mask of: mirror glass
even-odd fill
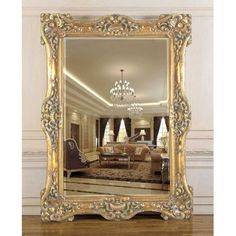
[[[134,195],[169,194],[169,171],[170,167],[168,151],[168,137],[169,125],[168,102],[169,48],[167,39],[147,38],[121,38],[117,39],[105,38],[64,38],[64,65],[63,69],[64,77],[63,84],[64,92],[64,121],[63,156],[64,178],[64,191],[66,196],[77,195]]]

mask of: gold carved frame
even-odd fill
[[[129,17],[120,15],[112,15],[103,17],[97,20],[82,20],[74,19],[70,14],[57,14],[43,13],[41,16],[41,43],[46,46],[47,60],[47,75],[48,79],[47,94],[42,106],[41,118],[42,128],[46,136],[48,152],[48,158],[46,186],[41,192],[41,218],[44,222],[65,220],[72,221],[75,214],[99,214],[109,220],[118,220],[129,219],[138,213],[145,212],[159,212],[165,220],[170,218],[179,219],[187,219],[191,217],[193,208],[193,194],[192,189],[187,183],[185,165],[185,149],[186,135],[190,127],[191,113],[187,99],[184,92],[184,63],[185,49],[191,42],[191,16],[187,14],[165,14],[149,20],[135,20]],[[134,196],[120,196],[102,195],[104,196],[65,197],[63,193],[63,159],[62,155],[63,151],[63,94],[62,90],[63,66],[63,43],[64,37],[76,37],[141,37],[166,38],[169,40],[170,64],[169,68],[168,95],[170,120],[169,143],[169,151],[171,167],[170,174],[170,191],[169,195]]]

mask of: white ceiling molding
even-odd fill
[[[111,114],[111,108],[95,97],[89,92],[73,80],[69,79],[69,77],[67,77],[67,82],[66,80],[67,87],[67,91],[65,95],[66,99],[66,105],[87,115],[106,116],[110,116],[117,117],[119,116],[119,112],[112,112],[114,114]],[[152,104],[144,105],[144,110],[143,112],[144,116],[151,116],[163,114],[163,115],[167,114],[167,112],[166,105],[160,106],[159,103],[154,103]]]
[[[85,101],[85,99],[81,100],[83,99],[76,99],[74,96],[68,95],[66,99],[66,106],[70,105],[71,101],[72,102],[77,105],[78,108],[84,108],[84,110],[90,110],[94,112],[100,111],[98,112],[100,113],[104,112],[104,109],[101,109],[101,107],[97,107],[96,105],[89,104],[89,103]]]
[[[103,113],[100,113],[98,109],[96,110],[90,108],[92,107],[83,107],[85,106],[81,107],[81,106],[79,107],[77,103],[69,99],[66,101],[68,102],[67,107],[71,110],[75,112],[87,115],[90,115],[96,117],[101,117]]]
[[[94,91],[81,81],[77,80],[79,79],[77,78],[69,72],[68,71],[64,71],[64,73],[66,76],[66,80],[69,81],[74,82],[75,86],[83,91],[87,94],[92,95],[90,96],[94,96],[99,100],[104,102],[107,106],[111,106],[112,104],[110,103]]]
[[[78,86],[74,87],[69,86],[68,85],[66,94],[63,96],[65,97],[69,96],[67,95],[73,96],[75,100],[86,102],[89,105],[91,105],[98,108],[99,109],[107,109],[109,106],[106,105],[99,100],[91,94],[89,93],[84,93],[83,89],[82,88]]]

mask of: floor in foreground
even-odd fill
[[[199,215],[194,215],[191,220],[186,220],[182,221],[174,220],[164,221],[157,215],[138,215],[128,221],[108,221],[99,216],[77,216],[73,222],[47,223],[42,223],[39,216],[24,216],[22,221],[23,235],[56,235],[79,235],[79,236],[83,235],[87,236],[91,235],[96,236],[106,236],[110,235],[115,236],[144,236],[156,235],[165,236],[213,236],[213,216]]]

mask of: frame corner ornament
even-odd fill
[[[50,182],[47,187],[41,191],[41,219],[43,222],[58,221],[66,220],[71,221],[74,219],[74,215],[79,212],[80,208],[80,204],[76,202],[70,202],[66,200],[64,196],[59,193],[58,188],[58,180],[57,182],[58,171],[54,170],[49,174],[49,180]]]
[[[190,44],[191,44],[192,40],[191,32],[192,18],[190,14],[163,14],[159,16],[159,17],[154,23],[151,28],[152,33],[153,32],[164,32],[169,35],[170,38],[173,38],[173,43],[175,54],[175,61],[176,63],[180,62],[183,56],[183,52],[184,48]]]
[[[185,181],[183,175],[179,173],[177,173],[176,178],[176,182],[174,191],[169,197],[168,201],[160,203],[152,202],[153,211],[161,212],[161,216],[164,220],[168,220],[170,218],[171,218],[179,220],[188,219],[192,216],[193,208],[193,190],[191,186],[185,184]]]
[[[48,56],[57,61],[58,53],[59,39],[65,37],[66,33],[73,32],[81,31],[81,29],[78,24],[75,23],[72,16],[70,14],[48,13],[41,13],[40,17],[41,25],[41,44],[43,45],[47,45],[48,47]]]

